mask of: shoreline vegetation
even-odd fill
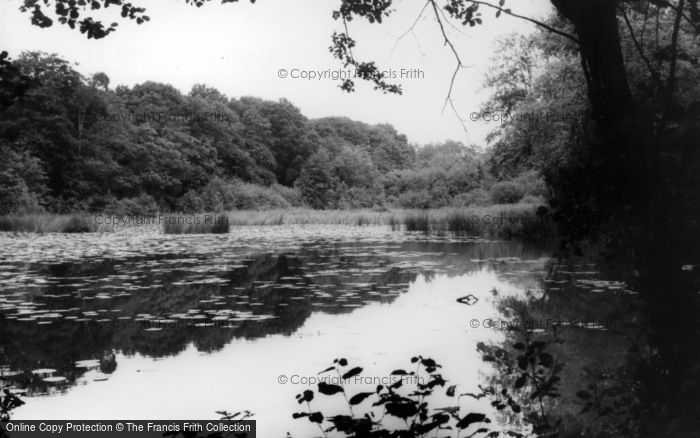
[[[304,208],[261,210],[240,210],[217,213],[164,213],[140,216],[112,215],[97,213],[50,214],[17,214],[0,216],[0,232],[35,233],[66,233],[109,232],[141,227],[152,227],[166,234],[228,234],[233,227],[299,225],[389,226],[395,231],[435,233],[449,232],[478,237],[501,238],[539,238],[556,236],[556,227],[544,206],[522,203],[475,207],[428,209],[366,209],[344,210],[316,210]]]

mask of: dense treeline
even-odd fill
[[[369,125],[344,118],[307,119],[293,104],[285,100],[274,102],[251,97],[230,99],[215,89],[196,84],[186,96],[170,85],[153,82],[110,88],[109,76],[101,72],[86,78],[76,71],[69,61],[42,52],[22,53],[12,64],[31,82],[27,91],[4,108],[0,130],[0,146],[4,159],[0,165],[0,204],[4,213],[103,211],[134,214],[161,211],[217,211],[237,209],[276,208],[303,205],[315,208],[405,207],[426,208],[459,205],[519,202],[524,196],[543,195],[542,186],[535,174],[526,174],[510,187],[495,186],[485,170],[485,159],[477,149],[453,142],[416,148],[390,125]]]

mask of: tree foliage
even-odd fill
[[[414,207],[426,206],[419,198],[426,189],[435,200],[429,206],[448,206],[456,196],[482,186],[481,153],[454,142],[418,148],[389,124],[371,125],[337,117],[309,120],[287,99],[274,102],[252,97],[231,99],[215,89],[198,83],[185,95],[171,85],[154,82],[111,88],[108,75],[101,72],[85,78],[69,61],[42,52],[27,52],[11,63],[12,67],[32,84],[4,110],[0,128],[0,146],[7,160],[0,164],[0,204],[4,213],[57,212],[88,210],[134,214],[161,211],[220,211],[232,209],[282,208],[304,204],[316,208],[368,208],[387,205]]]

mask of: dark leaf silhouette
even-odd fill
[[[469,413],[458,422],[456,426],[461,429],[464,429],[475,423],[484,422],[490,422],[490,421],[485,414],[477,413]]]
[[[543,366],[548,368],[553,366],[554,360],[551,354],[547,353],[540,353],[539,357],[540,363]]]
[[[312,422],[321,424],[323,422],[324,418],[322,413],[320,412],[314,412],[309,415],[309,420]]]
[[[349,379],[361,373],[363,369],[360,367],[355,367],[353,368],[344,374],[343,374],[342,378],[345,379]]]
[[[355,405],[359,404],[363,401],[368,397],[374,394],[373,392],[363,392],[357,394],[350,398],[349,402],[351,405]]]
[[[325,382],[321,382],[318,384],[318,388],[319,392],[325,395],[332,395],[341,392],[343,392],[343,388],[339,385],[329,384]]]
[[[405,420],[406,419],[414,415],[418,412],[417,406],[411,401],[407,402],[395,402],[387,403],[385,406],[387,413],[391,415]]]

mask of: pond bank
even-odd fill
[[[132,227],[155,226],[167,233],[188,234],[228,233],[231,226],[314,225],[324,224],[356,226],[375,225],[389,226],[394,230],[429,232],[453,232],[471,236],[498,238],[536,238],[556,236],[556,228],[546,208],[532,204],[507,204],[482,207],[451,208],[424,210],[373,210],[369,209],[351,210],[319,210],[307,209],[243,210],[218,213],[163,213],[144,215],[135,215],[106,213],[36,214],[0,216],[0,231],[45,233],[108,232]]]

